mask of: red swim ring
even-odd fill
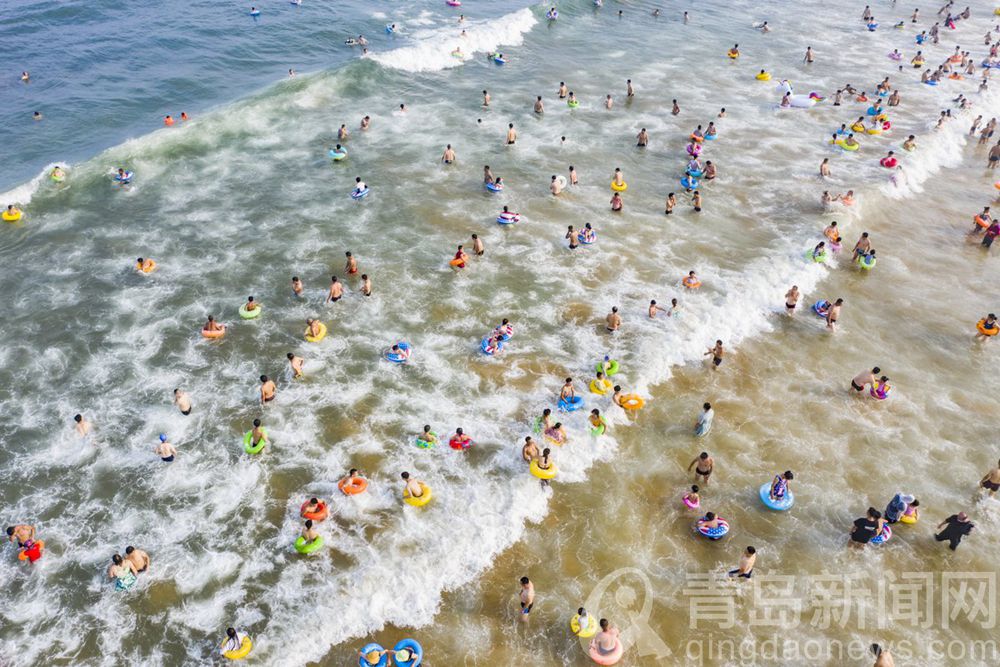
[[[312,512],[307,512],[305,508],[309,505],[309,501],[307,500],[300,506],[300,515],[304,518],[319,522],[325,520],[328,516],[328,505],[323,501],[318,501],[317,505],[318,509]]]

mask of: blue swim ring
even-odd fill
[[[926,85],[935,86],[939,83],[938,82],[934,80],[929,80],[924,82]]]
[[[687,189],[693,190],[697,188],[699,184],[698,180],[694,178],[691,178],[686,175],[680,179],[680,184]]]
[[[331,158],[335,161],[340,161],[346,158],[348,154],[343,150],[339,152],[334,149],[331,149],[328,154],[330,158]]]
[[[563,411],[572,412],[582,408],[583,406],[583,399],[579,396],[574,396],[568,399],[560,399],[558,403],[558,408]]]
[[[114,178],[115,181],[124,184],[128,184],[131,180],[133,176],[133,171],[125,171],[124,174],[116,174]]]
[[[866,115],[870,116],[874,116],[878,114],[879,113],[875,108],[874,106],[870,106],[866,111]]]
[[[720,525],[713,528],[706,528],[699,526],[696,527],[697,532],[711,540],[719,540],[729,532],[729,524],[724,519],[718,518]]]
[[[888,541],[892,537],[892,533],[891,529],[888,525],[884,525],[882,534],[871,538],[870,543],[873,544],[881,544]]]
[[[388,23],[385,27],[385,32],[388,34],[392,34],[394,33],[394,29],[392,25]]]
[[[717,136],[716,134],[705,134],[703,137],[704,140],[709,141],[715,140]]]
[[[764,505],[771,509],[779,511],[784,511],[790,509],[794,503],[794,495],[790,490],[786,490],[784,498],[776,500],[770,497],[771,484],[767,481],[759,488],[759,497]]]
[[[597,235],[594,231],[591,240],[587,240],[582,231],[576,236],[579,242],[584,245],[588,245],[593,244],[597,239]]]
[[[687,175],[695,179],[701,178],[705,172],[702,170],[693,170],[689,169],[685,171]]]
[[[260,15],[260,10],[254,10],[249,12],[249,15],[253,17],[256,17]]]
[[[501,184],[489,183],[485,183],[484,185],[486,189],[494,193],[503,191],[503,185]]]
[[[408,361],[409,357],[403,355],[403,354],[392,352],[391,347],[384,355],[386,359],[391,362],[400,364]],[[395,344],[402,351],[407,351],[411,350],[410,344],[404,341],[401,341]]]
[[[830,304],[828,300],[822,299],[813,304],[812,309],[815,314],[820,317],[825,319],[827,315],[827,311],[829,310]]]
[[[386,667],[389,658],[388,653],[384,653],[384,648],[378,643],[373,642],[364,646],[361,650],[361,655],[359,656],[358,663],[359,667]],[[377,651],[382,654],[379,661],[375,663],[372,663],[367,660],[365,656],[372,651]]]
[[[500,57],[494,55],[493,60],[497,65],[502,65],[506,64],[506,60]]]
[[[393,651],[398,652],[408,648],[412,652],[413,656],[411,660],[405,661],[401,661],[394,656],[394,664],[400,667],[417,667],[422,664],[423,650],[420,644],[415,639],[403,639],[394,646]]]
[[[352,199],[358,200],[362,199],[368,195],[370,191],[370,188],[366,187],[362,190],[358,190],[356,189],[351,192]]]
[[[491,356],[498,352],[502,351],[504,347],[503,340],[497,342],[496,351],[489,351],[489,336],[482,339],[480,348],[483,353],[489,356]]]

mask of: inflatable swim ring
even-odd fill
[[[704,172],[701,170],[697,170],[687,169],[685,172],[687,176],[688,176],[694,179],[697,179],[703,176]]]
[[[710,134],[705,134],[703,138],[707,141],[712,141],[716,139],[717,135],[717,133],[714,133]]]
[[[395,30],[394,26],[388,23],[385,27],[385,32],[388,34],[393,34]]]
[[[349,496],[361,494],[368,488],[368,481],[364,478],[356,476],[354,477],[344,478],[338,482],[338,489],[344,494]]]
[[[502,340],[496,342],[496,346],[494,350],[490,350],[489,344],[491,339],[487,337],[482,340],[480,348],[482,352],[488,356],[492,356],[497,353],[502,352],[504,348],[504,344]]]
[[[403,352],[399,353],[392,352],[391,348],[384,353],[385,359],[391,362],[400,364],[405,363],[409,360],[410,356],[401,353],[412,349],[411,348],[410,344],[404,341],[400,341],[395,345]]]
[[[886,542],[890,540],[892,536],[892,532],[890,526],[884,525],[881,535],[876,535],[875,537],[871,538],[870,543],[875,544],[881,544]]]
[[[467,450],[474,444],[472,439],[467,435],[463,434],[461,438],[456,434],[449,441],[449,446],[454,450]]]
[[[636,411],[642,409],[644,406],[644,399],[635,394],[627,394],[620,397],[621,405],[624,409]]]
[[[368,195],[370,191],[370,188],[366,186],[364,189],[360,190],[356,189],[352,190],[350,195],[354,200],[358,200],[362,199]]]
[[[253,647],[252,640],[246,635],[242,640],[239,648],[231,651],[223,651],[222,655],[230,660],[241,660],[248,656]],[[225,646],[228,642],[228,640],[222,642],[221,646]]]
[[[595,617],[591,615],[588,615],[587,627],[581,627],[579,621],[579,614],[575,614],[570,621],[570,628],[574,635],[583,638],[589,638],[596,634],[598,627],[598,623]]]
[[[578,108],[580,104],[578,100],[570,100],[567,102],[567,106],[572,109]]]
[[[518,213],[512,212],[501,212],[496,219],[497,223],[505,225],[514,224],[520,221],[521,217]]]
[[[976,327],[977,331],[981,334],[992,337],[997,335],[1000,331],[1000,325],[994,324],[994,328],[990,329],[986,327],[986,319],[984,318],[977,322]]]
[[[768,508],[779,511],[784,511],[790,509],[794,503],[794,495],[790,490],[786,490],[784,498],[780,499],[773,499],[770,497],[771,483],[766,481],[759,489],[759,495],[762,502]]]
[[[403,496],[404,502],[412,506],[418,507],[422,507],[428,504],[432,497],[431,488],[422,482],[418,482],[419,485],[422,491],[422,495],[418,497],[411,496],[409,490],[404,487]]]
[[[684,188],[688,190],[693,190],[699,187],[699,181],[695,178],[686,175],[680,178],[680,183]]]
[[[918,518],[910,514],[904,514],[900,517],[899,521],[904,524],[911,525],[918,523]]]
[[[396,653],[393,657],[394,664],[398,667],[417,667],[423,664],[423,650],[420,644],[416,641],[412,639],[404,639],[397,643],[393,649]],[[410,660],[401,660],[399,654],[403,650],[408,650],[412,656]]]
[[[580,243],[584,245],[589,245],[594,243],[597,239],[597,235],[595,231],[591,230],[591,235],[589,239],[588,238],[583,230],[578,233],[577,238]]]
[[[856,262],[862,269],[867,270],[871,270],[875,266],[877,262],[877,258],[869,255],[859,255],[856,260]]]
[[[611,189],[616,192],[622,192],[626,191],[628,187],[627,183],[623,181],[620,185],[613,180],[610,185]]]
[[[18,559],[21,561],[26,561],[33,563],[40,559],[43,553],[45,546],[44,540],[34,540],[30,546],[21,549],[18,553]]]
[[[902,54],[897,52],[893,53],[889,53],[887,58],[893,59],[891,60],[897,61],[901,60],[902,56]]]
[[[348,156],[346,150],[337,151],[334,149],[330,149],[328,155],[335,161],[340,161],[344,159]]]
[[[126,171],[122,174],[117,174],[113,177],[115,181],[121,184],[129,184],[133,176],[133,171]]]
[[[16,208],[12,211],[4,210],[0,216],[4,221],[11,222],[16,222],[22,219],[22,211]]]
[[[898,162],[896,158],[885,157],[881,159],[879,163],[882,167],[887,168],[894,168],[897,166]],[[869,133],[875,133],[875,132],[869,129]]]
[[[717,540],[726,535],[729,531],[729,523],[720,517],[717,517],[719,525],[713,528],[707,528],[700,525],[697,525],[696,529],[698,533],[712,540]],[[698,521],[704,521],[704,518]]]
[[[263,308],[259,303],[254,310],[250,311],[246,310],[246,304],[243,304],[239,309],[239,314],[242,319],[246,320],[250,320],[255,319],[260,316]]]
[[[930,80],[930,79],[924,82],[927,85],[934,86],[938,85],[938,82],[934,80]]]
[[[595,366],[595,372],[602,372],[608,377],[614,376],[618,373],[620,368],[618,360],[611,359],[607,362],[608,366],[605,371],[604,362],[598,362]]]
[[[267,441],[262,437],[257,443],[251,443],[251,439],[254,431],[250,430],[244,435],[243,442],[245,452],[252,455],[260,453],[265,446]],[[260,429],[264,436],[268,435],[267,430],[264,428]]]
[[[328,517],[328,507],[326,503],[320,500],[317,504],[318,506],[317,510],[308,513],[305,508],[309,505],[309,501],[307,499],[300,507],[300,516],[306,519],[312,520],[316,522],[320,522],[324,520]]]
[[[857,143],[850,145],[846,144],[844,140],[837,140],[834,145],[836,145],[844,150],[853,152],[859,150],[861,144]]]
[[[57,167],[51,171],[50,176],[51,180],[57,183],[62,183],[65,179],[66,174],[61,168]]]
[[[553,479],[557,473],[557,468],[554,463],[550,463],[550,467],[547,469],[541,469],[538,465],[538,460],[536,459],[531,461],[529,467],[530,473],[538,479],[547,480]]]
[[[756,80],[763,81],[771,81],[771,74],[767,72],[763,72],[759,73],[755,76]]]
[[[590,382],[589,388],[592,393],[599,395],[606,395],[612,388],[612,383],[605,378],[600,380],[595,379]]]
[[[689,275],[682,278],[681,282],[684,287],[688,289],[696,289],[701,286],[701,282],[696,278]]]
[[[432,441],[428,441],[423,439],[423,434],[419,435],[415,439],[415,445],[423,449],[427,449],[434,446],[435,442],[437,442],[437,434],[432,431],[428,433],[435,439]]]
[[[551,21],[559,19],[558,18],[558,12],[553,10],[550,10],[550,11],[546,13],[546,18]]]
[[[597,664],[605,666],[615,665],[622,657],[624,649],[620,639],[616,637],[614,647],[610,653],[605,654],[600,651],[596,642],[592,642],[588,652],[591,659]]]
[[[210,331],[203,328],[201,331],[202,336],[208,339],[216,339],[221,338],[225,335],[226,331],[226,327],[223,325],[219,325],[223,327],[216,331]]]
[[[816,302],[812,307],[813,312],[818,316],[825,319],[830,306],[830,304],[828,300],[823,299]]]
[[[583,399],[579,396],[574,396],[567,399],[560,399],[558,402],[558,408],[563,411],[570,412],[577,410],[583,407]]]
[[[389,659],[389,655],[381,645],[373,642],[366,645],[361,649],[358,661],[359,667],[386,667]],[[373,658],[369,660],[369,655]]]
[[[692,509],[696,509],[700,507],[700,497],[696,502],[692,502],[689,497],[687,493],[682,496],[682,502],[687,508]]]
[[[878,400],[884,400],[888,398],[891,393],[893,388],[891,385],[885,388],[877,381],[870,387],[869,391],[870,395]]]
[[[828,258],[826,251],[824,250],[817,254],[814,254],[814,251],[810,250],[805,253],[805,258],[815,263],[825,263]]]
[[[318,535],[315,539],[308,543],[303,536],[299,536],[294,543],[294,547],[297,552],[304,555],[312,554],[322,548],[324,541],[322,535]]]
[[[314,343],[319,342],[325,338],[327,334],[327,326],[321,322],[318,325],[318,332],[315,336],[311,335],[309,327],[306,328],[304,335],[306,341]]]
[[[484,186],[488,191],[496,193],[503,191],[503,183],[498,184],[494,183],[485,183]]]
[[[504,65],[507,61],[501,57],[499,56],[494,56],[493,58],[494,62],[498,65]]]

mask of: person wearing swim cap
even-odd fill
[[[176,449],[168,440],[166,435],[161,433],[159,436],[159,443],[154,448],[154,452],[160,457],[163,462],[173,462],[177,453]]]

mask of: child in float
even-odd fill
[[[786,471],[780,475],[776,475],[772,481],[771,487],[769,491],[769,498],[776,501],[783,500],[790,490],[790,486],[789,482],[794,478],[792,471]]]
[[[613,393],[611,399],[613,404],[624,409],[624,407],[622,404],[622,389],[620,385],[615,385],[613,388]]]
[[[567,377],[560,391],[560,395],[559,396],[560,400],[569,401],[575,397],[575,390],[573,386],[573,380],[571,377]]]
[[[551,455],[551,451],[549,448],[545,448],[542,452],[542,456],[538,459],[537,466],[540,470],[549,470],[552,466]],[[549,486],[549,480],[541,479],[540,481],[542,486]]]
[[[692,485],[689,492],[687,492],[683,495],[682,500],[687,507],[694,509],[700,506],[699,485]]]
[[[568,439],[565,429],[561,422],[556,422],[553,426],[545,429],[544,433],[546,440],[560,446],[566,443]]]
[[[910,523],[910,522],[914,523],[919,520],[919,500],[914,498],[907,506],[903,513],[901,520]]]
[[[244,306],[244,310],[247,312],[252,312],[256,310],[260,307],[255,301],[253,296],[249,296],[248,300]]]
[[[305,539],[306,543],[311,543],[319,538],[319,534],[314,527],[314,523],[311,519],[307,519],[304,523],[301,532],[301,536]]]
[[[405,488],[409,493],[410,497],[415,498],[421,497],[423,493],[423,490],[418,480],[412,479],[411,478],[409,473],[404,471],[401,476],[405,483]]]
[[[601,415],[599,409],[594,408],[589,417],[589,422],[593,430],[600,431],[600,435],[608,432],[609,426],[605,419]]]

